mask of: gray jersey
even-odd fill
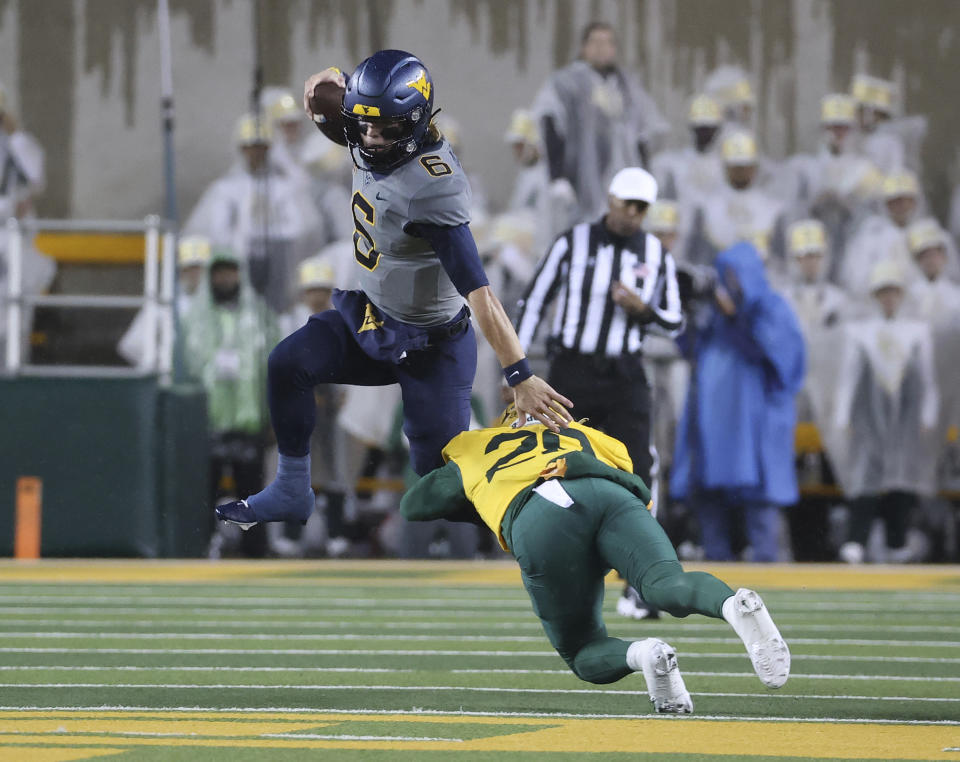
[[[358,169],[354,171],[352,209],[355,226],[354,254],[359,266],[359,285],[373,304],[389,316],[406,323],[424,326],[440,325],[452,319],[463,307],[463,301],[427,240],[406,234],[407,226],[414,223],[427,223],[443,226],[455,226],[470,222],[471,191],[468,181],[446,139],[384,176]]]

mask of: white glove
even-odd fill
[[[570,182],[565,178],[559,178],[551,182],[549,189],[550,198],[556,203],[571,205],[576,203],[576,194],[574,189]]]

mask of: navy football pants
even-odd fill
[[[363,352],[354,339],[350,328],[337,310],[329,310],[311,317],[305,325],[278,344],[270,354],[268,365],[268,398],[272,422],[280,454],[297,457],[308,455],[310,438],[315,422],[314,385],[330,383],[372,386],[400,383],[404,412],[403,429],[410,443],[411,464],[417,474],[422,475],[442,465],[441,450],[452,437],[468,428],[470,416],[470,399],[477,361],[476,338],[471,324],[457,337],[440,341],[424,350],[413,352],[399,365],[373,359]],[[393,416],[393,411],[384,410],[383,415]]]

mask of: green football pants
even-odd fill
[[[616,569],[641,595],[646,602],[679,618],[694,613],[722,619],[722,601],[734,594],[732,589],[718,578],[704,572],[684,572],[665,532],[639,499],[623,487],[602,478],[584,478],[560,482],[574,503],[564,508],[534,492],[514,520],[508,540],[521,569],[523,582],[551,643],[578,678],[594,683],[612,683],[631,672],[626,663],[627,641],[608,636],[602,617],[605,577],[610,568]]]

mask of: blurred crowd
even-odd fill
[[[519,106],[504,129],[503,146],[518,167],[510,196],[489,199],[458,122],[444,114],[436,119],[473,183],[473,229],[492,287],[509,311],[523,296],[555,239],[576,224],[605,215],[611,178],[624,167],[646,167],[658,181],[657,201],[646,209],[644,225],[674,257],[686,326],[680,338],[650,330],[643,340],[642,357],[653,400],[650,430],[660,519],[684,558],[901,562],[957,558],[956,499],[960,486],[958,381],[960,377],[960,187],[953,193],[948,221],[932,215],[919,161],[927,124],[922,116],[906,115],[895,82],[861,72],[820,102],[818,142],[787,158],[765,155],[757,130],[757,89],[743,68],[717,67],[689,97],[685,124],[669,124],[635,72],[623,67],[613,28],[597,22],[584,29],[578,59],[555,72]],[[310,125],[294,92],[265,88],[258,112],[239,117],[232,136],[237,158],[204,192],[180,231],[178,316],[188,374],[207,389],[211,435],[211,505],[225,496],[256,493],[273,467],[265,389],[267,355],[277,341],[329,306],[333,288],[352,288],[354,220],[349,216],[352,158]],[[217,530],[211,556],[240,551],[250,555],[496,555],[472,527],[410,528],[395,516],[406,469],[396,387],[319,387],[312,453],[318,509],[306,526],[263,525],[243,535]],[[28,216],[43,184],[43,150],[17,124],[0,87],[0,218]],[[504,399],[499,366],[491,350],[481,342],[474,410],[477,423],[496,417]],[[755,308],[778,314],[748,345],[717,327]],[[728,312],[723,253],[745,244],[757,255],[755,269],[744,259],[733,268],[739,311]],[[758,463],[769,488],[759,515],[736,481],[745,464]],[[122,357],[136,365],[145,341],[138,317],[117,347]],[[34,252],[26,289],[38,292],[50,286],[53,264]],[[548,350],[541,330],[525,349],[545,363]],[[712,477],[714,449],[730,461]],[[772,383],[791,398],[784,406],[769,392]],[[740,373],[747,362],[763,369],[760,377]],[[803,337],[799,350],[791,346],[790,325]]]

